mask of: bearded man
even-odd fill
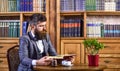
[[[33,68],[34,65],[49,65],[53,59],[49,58],[48,59],[48,55],[53,56],[57,55],[57,54],[52,44],[51,43],[49,36],[46,32],[47,32],[46,29],[46,17],[44,15],[40,14],[34,14],[30,17],[30,21],[29,22],[31,30],[27,34],[20,37],[20,39],[19,43],[20,41],[19,45],[20,43],[19,49],[19,53],[20,63],[18,69],[18,71],[34,71]]]

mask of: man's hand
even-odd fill
[[[42,59],[37,60],[36,65],[49,65],[53,59],[46,56],[44,57],[40,58]]]

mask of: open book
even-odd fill
[[[69,57],[77,55],[75,54],[64,54],[62,55],[52,56],[48,56],[49,58],[58,59],[63,59]]]

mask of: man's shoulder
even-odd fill
[[[46,34],[46,40],[47,42],[50,38],[49,34]]]
[[[24,35],[19,38],[21,39],[29,39],[31,38],[27,35]]]

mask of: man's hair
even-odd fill
[[[42,14],[33,14],[30,18],[29,24],[37,25],[38,22],[45,22],[46,20],[46,16],[45,16]]]

